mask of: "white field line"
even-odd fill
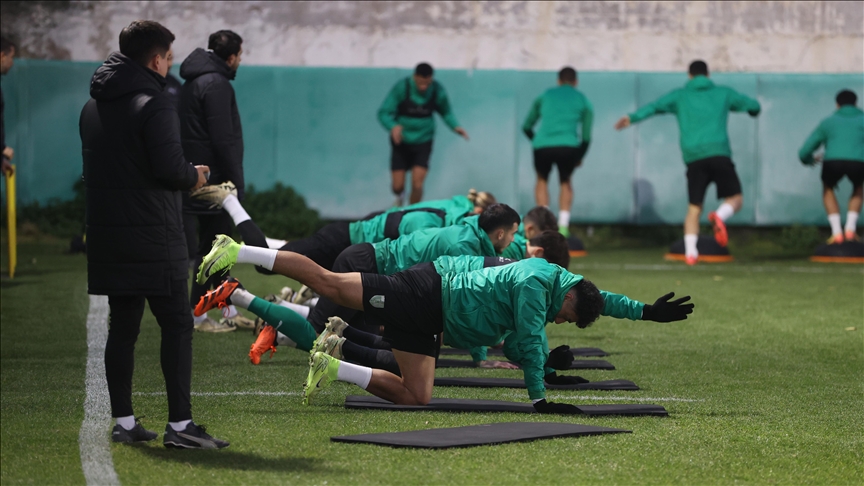
[[[85,379],[84,419],[79,434],[79,446],[82,468],[87,485],[119,485],[120,482],[113,465],[108,433],[111,423],[110,405],[104,366],[104,353],[108,331],[108,317],[109,309],[107,296],[92,296],[91,294],[87,319],[87,336],[88,350]]]
[[[682,265],[658,264],[603,264],[599,263],[585,264],[575,263],[570,266],[575,270],[631,270],[654,271],[692,271],[710,273],[723,273],[732,271],[739,272],[766,273],[784,273],[841,274],[864,274],[864,266],[858,266],[854,268],[822,267],[794,267],[733,265],[701,265],[689,268]]]
[[[212,397],[241,396],[298,396],[303,395],[303,392],[279,392],[257,391],[238,391],[234,392],[191,392],[191,396]],[[133,392],[133,395],[144,396],[164,396],[166,392]]]

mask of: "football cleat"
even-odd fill
[[[199,284],[203,285],[212,275],[229,270],[236,262],[241,245],[226,235],[217,235],[210,252],[204,257],[200,265],[196,280]]]

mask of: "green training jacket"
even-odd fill
[[[465,196],[460,195],[450,199],[427,201],[418,203],[404,207],[391,208],[383,213],[368,220],[352,222],[349,226],[351,244],[370,243],[379,242],[385,240],[384,231],[388,215],[394,212],[423,208],[439,209],[445,212],[445,218],[444,222],[437,214],[422,211],[406,212],[399,225],[399,235],[406,235],[423,229],[434,228],[440,228],[460,223],[474,208],[474,204]]]
[[[804,143],[799,152],[799,157],[802,162],[809,165],[814,163],[813,152],[823,144],[825,145],[824,161],[841,160],[864,162],[864,112],[855,106],[844,105],[833,114],[821,122]]]
[[[410,94],[406,93],[406,78],[399,80],[390,91],[378,111],[378,120],[389,132],[395,125],[402,125],[403,143],[412,144],[424,143],[433,139],[435,131],[435,123],[434,116],[419,118],[399,116],[398,111],[399,104],[409,96],[414,103],[422,105],[430,101],[433,93],[435,97],[435,110],[439,113],[446,124],[452,129],[458,128],[459,124],[452,111],[446,91],[440,83],[434,80],[425,93],[419,93],[412,76],[408,76],[408,90]]]
[[[599,290],[604,299],[604,308],[600,315],[622,319],[641,320],[643,309],[645,304],[639,301],[631,299],[624,295]],[[439,275],[468,272],[483,269],[486,262],[484,257],[469,257],[453,258],[443,257],[436,260],[434,264]],[[487,357],[487,350],[485,346],[470,348],[471,355],[474,361],[485,361]],[[521,363],[521,358],[515,350],[508,351],[505,337],[505,355],[513,361]],[[502,254],[502,265],[507,257]],[[449,338],[445,334],[445,341],[450,344]],[[547,373],[555,370],[548,369],[547,368]]]
[[[444,334],[451,345],[464,349],[498,344],[508,333],[513,333],[514,345],[519,351],[526,385],[531,399],[545,398],[544,369],[548,354],[548,345],[545,330],[546,322],[551,321],[560,310],[567,291],[579,282],[582,278],[542,259],[533,258],[507,265],[462,273],[442,274],[442,308],[444,319]]]
[[[523,130],[532,130],[537,121],[542,119],[540,127],[532,140],[532,148],[537,149],[548,147],[579,147],[583,141],[590,142],[593,119],[593,107],[586,97],[574,87],[564,84],[547,90],[535,100],[523,124]],[[581,124],[581,134],[578,128]]]
[[[373,244],[379,274],[390,275],[407,269],[419,263],[431,262],[442,256],[474,255],[479,256],[496,256],[496,252],[491,241],[486,233],[478,226],[479,216],[473,216],[465,219],[462,224],[441,228],[426,229],[391,240],[386,240]]]
[[[728,87],[715,85],[708,77],[699,75],[688,81],[684,88],[676,89],[657,100],[641,107],[635,112],[629,115],[631,123],[636,123],[657,114],[668,113],[675,113],[679,126],[681,151],[685,163],[716,156],[724,156],[731,157],[731,150],[727,130],[728,112],[747,112],[754,116],[761,110],[760,104],[755,100]]]

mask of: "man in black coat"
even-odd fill
[[[0,90],[0,145],[2,145],[2,154],[0,154],[0,159],[2,159],[2,166],[0,166],[0,171],[4,176],[8,174],[11,175],[13,171],[11,161],[14,156],[14,151],[11,147],[7,147],[5,143],[5,124],[4,117],[5,105],[2,94],[2,90]],[[0,75],[6,75],[13,66],[16,47],[12,42],[5,38],[0,37]]]
[[[88,288],[90,294],[107,295],[110,309],[109,331],[105,352],[106,375],[113,416],[118,420],[111,434],[115,442],[129,443],[155,439],[157,434],[144,429],[134,418],[131,396],[134,350],[146,299],[161,329],[161,365],[166,385],[169,413],[163,444],[167,447],[200,448],[226,447],[228,443],[211,437],[192,421],[190,397],[193,323],[187,307],[187,254],[183,229],[181,192],[203,186],[208,168],[203,165],[193,167],[184,157],[180,140],[179,118],[168,97],[163,94],[168,56],[174,37],[168,29],[153,21],[135,21],[120,33],[120,52],[112,53],[91,79],[90,99],[83,108],[79,122],[86,193]]]
[[[242,38],[232,31],[224,30],[209,35],[208,50],[197,48],[181,64],[180,75],[185,82],[181,90],[180,104],[181,136],[185,156],[191,163],[209,166],[211,173],[208,184],[234,183],[238,198],[242,201],[244,193],[242,129],[234,91],[230,81],[234,79],[242,54]],[[209,252],[212,242],[217,234],[231,234],[233,226],[230,216],[220,208],[212,209],[188,197],[184,199],[185,225],[190,226],[195,222],[190,216],[197,217],[199,227],[196,269],[202,257]],[[195,318],[195,329],[206,332],[221,332],[234,331],[236,325],[253,328],[254,322],[239,315],[232,305],[226,311],[225,318],[218,323],[205,315]],[[201,297],[210,289],[221,283],[221,279],[208,280],[202,286],[193,281],[190,296],[190,306],[193,310]]]

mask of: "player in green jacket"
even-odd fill
[[[718,197],[724,200],[717,210],[708,215],[714,228],[715,238],[720,246],[726,246],[728,239],[725,221],[740,209],[743,203],[741,185],[731,158],[731,152],[727,129],[728,112],[746,112],[755,118],[761,110],[759,102],[727,87],[715,85],[709,78],[708,65],[702,61],[693,61],[689,67],[690,80],[683,88],[677,89],[623,117],[614,126],[619,130],[657,114],[674,113],[679,125],[681,151],[687,168],[689,206],[684,225],[685,254],[687,265],[694,265],[698,259],[697,243],[700,217],[707,187],[712,182],[716,183]]]
[[[339,304],[365,312],[366,318],[383,326],[385,339],[390,342],[402,376],[340,361],[320,352],[314,353],[306,386],[306,401],[320,389],[336,380],[351,382],[382,398],[401,404],[427,404],[431,398],[439,335],[444,331],[453,345],[464,348],[496,344],[510,333],[515,333],[515,344],[522,356],[522,365],[530,398],[539,412],[576,413],[576,408],[546,403],[543,380],[548,351],[545,330],[546,322],[572,322],[583,328],[595,321],[604,306],[603,298],[592,283],[542,259],[534,258],[508,265],[465,273],[440,275],[433,263],[425,263],[391,276],[355,273],[334,273],[322,268],[309,259],[296,253],[241,245],[221,234],[199,269],[197,279],[202,280],[231,268],[236,262],[259,265],[305,284]]]
[[[856,228],[864,194],[864,112],[856,106],[857,98],[856,94],[849,90],[842,90],[836,95],[837,111],[822,121],[807,139],[799,152],[799,159],[806,165],[813,165],[822,160],[823,201],[832,232],[832,237],[828,240],[831,244],[857,240]],[[848,177],[854,186],[849,202],[844,235],[841,225],[840,211],[834,189],[843,177]],[[822,145],[826,146],[824,155],[814,157],[812,153]]]
[[[530,241],[535,238],[540,236],[544,231],[558,231],[557,222],[554,215],[547,207],[541,206],[537,206],[533,208],[524,216],[514,237],[514,241],[501,253],[501,256],[507,258],[514,260],[521,260],[527,257],[534,256],[539,256],[544,257],[544,254],[535,254],[536,250],[532,250]],[[546,259],[565,268],[569,268],[569,252],[567,258],[559,260],[556,257]]]
[[[573,196],[571,177],[573,171],[580,166],[590,144],[593,119],[593,108],[587,98],[577,89],[578,79],[576,71],[571,67],[565,67],[558,72],[558,86],[548,90],[535,100],[522,128],[527,137],[531,140],[534,151],[534,165],[537,176],[535,188],[535,201],[538,206],[549,206],[548,179],[553,164],[557,165],[560,185],[558,225],[562,234],[569,237],[570,212]],[[533,127],[541,119],[541,126],[535,135]]]
[[[444,121],[452,130],[468,140],[468,134],[459,124],[452,112],[449,99],[443,86],[433,79],[434,70],[428,63],[421,63],[416,66],[413,76],[407,77],[397,82],[388,94],[378,112],[378,121],[389,131],[391,146],[391,165],[392,191],[397,196],[396,205],[402,206],[406,172],[412,170],[412,191],[409,199],[412,204],[421,201],[423,193],[423,184],[427,175],[435,129],[434,112],[438,112]]]
[[[208,202],[214,207],[222,207],[230,215],[244,242],[250,246],[277,248],[303,254],[325,268],[330,269],[341,252],[353,244],[378,242],[388,238],[394,238],[427,228],[440,228],[460,223],[467,216],[478,214],[487,207],[497,202],[491,193],[471,189],[467,196],[456,196],[450,199],[429,201],[402,208],[394,208],[378,213],[374,213],[361,220],[353,222],[338,221],[326,225],[310,237],[288,242],[266,238],[262,230],[256,225],[238,199],[234,185],[229,182],[223,184],[206,186],[190,196]],[[255,269],[262,273],[270,273],[260,268]],[[296,295],[305,295],[302,291]]]

